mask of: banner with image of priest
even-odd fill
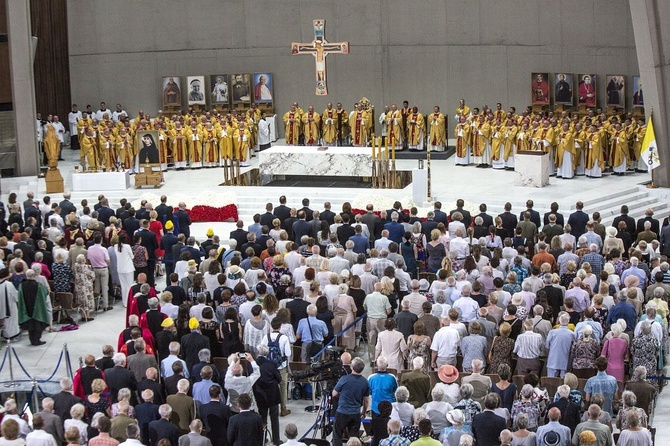
[[[272,75],[269,73],[256,73],[253,75],[254,95],[253,99],[255,103],[273,103],[273,88]]]
[[[252,92],[250,86],[250,74],[232,74],[231,77],[232,100],[233,104],[240,103],[251,103],[251,98]]]
[[[537,72],[531,74],[531,105],[550,105],[549,86],[549,74]]]
[[[585,105],[589,107],[592,107],[596,106],[597,100],[597,93],[596,74],[579,74],[578,99],[578,105]]]
[[[644,101],[642,85],[641,78],[640,76],[633,76],[633,87],[634,91],[633,96],[633,107],[644,107]]]
[[[189,106],[194,105],[206,105],[204,90],[205,86],[205,76],[187,76],[187,82],[188,90],[189,90],[187,103]]]
[[[162,100],[163,106],[174,106],[179,107],[182,105],[181,86],[181,81],[180,77],[176,76],[166,76],[162,78]]]
[[[221,105],[228,105],[230,96],[229,93],[229,88],[228,75],[223,74],[210,75],[210,81],[211,103]]]
[[[607,99],[606,106],[625,107],[625,76],[621,75],[606,75],[606,87]]]
[[[555,78],[554,89],[555,93],[554,98],[555,104],[573,105],[573,75],[566,73],[559,73],[555,74]]]

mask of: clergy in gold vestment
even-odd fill
[[[172,148],[172,154],[174,163],[176,169],[182,169],[186,168],[188,155],[188,144],[187,140],[188,134],[188,130],[182,127],[181,122],[177,121],[174,128],[170,131],[170,140]]]
[[[92,170],[96,170],[98,166],[97,155],[97,142],[92,127],[86,128],[84,137],[80,141],[80,162],[84,170],[88,169]]]
[[[190,127],[187,129],[188,133],[188,151],[189,163],[191,168],[198,168],[202,167],[202,138],[201,131],[199,125],[200,124],[196,125],[195,120],[192,119]]]
[[[332,146],[336,145],[339,125],[339,117],[335,109],[333,108],[332,103],[328,103],[326,108],[323,113],[321,117],[322,127],[322,137],[325,145]]]
[[[556,156],[557,160],[556,164],[557,170],[557,177],[568,179],[573,178],[577,159],[577,153],[575,143],[575,133],[570,130],[570,126],[567,122],[563,124],[561,131],[558,135],[558,143],[556,149]]]
[[[223,116],[220,120],[220,127],[218,133],[218,141],[219,153],[220,159],[226,160],[232,158],[232,134],[231,129],[232,121],[230,124]]]
[[[352,121],[352,142],[353,146],[359,146],[357,147],[365,146],[367,141],[368,128],[371,123],[365,110],[363,110],[362,105],[359,104],[357,110],[352,113],[352,118],[349,120]]]
[[[103,157],[103,161],[106,171],[111,171],[116,165],[118,157],[116,149],[115,138],[109,130],[108,128],[105,128],[100,136],[100,151]]]
[[[167,171],[168,158],[169,154],[168,145],[168,136],[165,130],[165,124],[155,120],[155,127],[159,134],[157,145],[159,152],[159,159],[161,166],[162,171]]]
[[[642,117],[639,122],[634,134],[633,141],[633,146],[635,158],[637,161],[636,170],[640,171],[647,167],[643,158],[642,160],[641,153],[642,144],[646,131],[646,126]]]
[[[404,131],[402,126],[403,120],[401,111],[397,109],[397,105],[395,103],[391,105],[391,110],[387,113],[386,117],[387,131],[387,140],[389,141],[389,145],[393,144],[397,146],[402,146],[404,138]]]
[[[219,160],[219,151],[217,143],[218,135],[216,130],[211,123],[207,123],[202,133],[203,137],[204,150],[203,161],[205,167],[216,167]]]
[[[516,141],[516,148],[517,152],[520,151],[524,151],[533,150],[532,145],[531,137],[532,135],[532,131],[529,127],[528,123],[524,123],[519,130],[517,134]]]
[[[408,146],[411,151],[418,151],[423,150],[424,134],[425,136],[426,127],[424,118],[422,114],[418,112],[418,107],[414,106],[411,113],[407,116],[407,124]]]
[[[465,166],[470,164],[470,148],[472,140],[472,128],[471,124],[467,122],[466,116],[460,116],[459,121],[454,130],[454,137],[456,138],[455,165]]]
[[[249,152],[250,148],[249,144],[250,136],[250,132],[244,121],[240,121],[239,126],[238,140],[237,149],[237,155],[240,162],[240,166],[243,167],[249,166],[248,158],[250,154]]]
[[[504,152],[504,147],[505,129],[500,120],[497,120],[492,128],[491,145],[491,151],[492,167],[495,169],[505,169]]]
[[[603,140],[601,131],[597,129],[595,125],[591,125],[587,133],[585,142],[586,146],[585,155],[585,176],[596,178],[602,176],[602,170],[604,167],[604,161],[602,141]]]
[[[483,114],[479,116],[479,120],[474,124],[473,133],[472,151],[474,159],[474,163],[479,167],[486,167],[491,160],[490,146],[492,131],[491,125],[485,119]]]
[[[616,123],[611,132],[610,145],[611,149],[611,157],[614,175],[623,176],[628,168],[629,150],[627,135],[619,123]]]
[[[434,112],[427,117],[429,125],[429,133],[428,138],[429,149],[432,151],[440,152],[445,150],[446,144],[446,136],[445,117],[440,111],[440,107],[436,106],[434,108]]]
[[[119,132],[119,134],[116,139],[116,145],[117,153],[119,153],[121,165],[123,166],[123,169],[130,170],[134,169],[134,159],[133,140],[131,135],[127,131],[125,127],[122,127]]]
[[[301,125],[300,116],[295,106],[292,106],[289,112],[284,113],[283,121],[285,126],[285,136],[287,145],[298,145],[299,138]]]
[[[515,159],[516,148],[517,140],[517,135],[519,131],[519,126],[516,125],[513,119],[507,119],[507,125],[504,131],[504,135],[503,144],[504,144],[503,159],[505,163],[505,167],[508,169],[513,169],[515,165],[514,163]]]
[[[57,168],[59,152],[60,150],[60,142],[53,126],[51,125],[46,125],[46,135],[43,142],[44,150],[47,160],[49,168],[53,169]]]
[[[308,108],[308,112],[304,114],[302,120],[304,128],[303,132],[305,136],[305,145],[309,146],[313,146],[320,145],[320,136],[319,132],[321,121],[321,116],[316,112],[311,104]]]
[[[341,103],[337,103],[338,125],[338,145],[348,145],[351,134],[351,129],[349,119],[349,115],[343,107]]]
[[[470,108],[465,104],[465,100],[460,98],[459,103],[459,107],[457,107],[455,117],[456,121],[460,123],[461,117],[469,118],[470,114]]]

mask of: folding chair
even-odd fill
[[[60,325],[60,315],[65,311],[66,316],[70,317],[69,311],[72,310],[77,313],[81,313],[81,317],[87,321],[88,319],[86,315],[86,312],[83,307],[79,306],[74,306],[74,297],[72,293],[64,293],[60,292],[56,294],[56,299],[60,304],[60,309],[58,321]]]

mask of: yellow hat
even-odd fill
[[[208,237],[212,237],[214,234],[214,232],[212,228],[209,228],[206,233],[207,238]]]
[[[165,226],[165,229],[168,230],[172,230],[174,227],[173,223],[171,222],[173,221],[168,221]]]
[[[167,328],[173,325],[174,323],[173,319],[169,317],[167,317],[162,321],[161,326],[163,328]]]
[[[193,330],[199,327],[199,321],[195,318],[193,317],[189,319],[189,329],[192,330]]]
[[[189,268],[191,266],[197,266],[197,262],[193,259],[189,259],[191,260],[188,260],[188,264]]]

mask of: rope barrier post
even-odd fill
[[[67,343],[64,343],[63,347],[63,351],[65,355],[66,363],[66,372],[71,381],[73,378],[72,366],[68,348]]]
[[[6,389],[7,388],[13,388],[18,386],[19,385],[15,382],[13,370],[13,364],[12,355],[13,349],[11,345],[11,340],[7,338],[7,348],[9,359],[9,361],[10,383],[5,384]]]
[[[33,378],[32,383],[32,401],[34,408],[34,412],[32,413],[36,413],[39,412],[39,399],[37,393],[37,382],[36,378]]]

